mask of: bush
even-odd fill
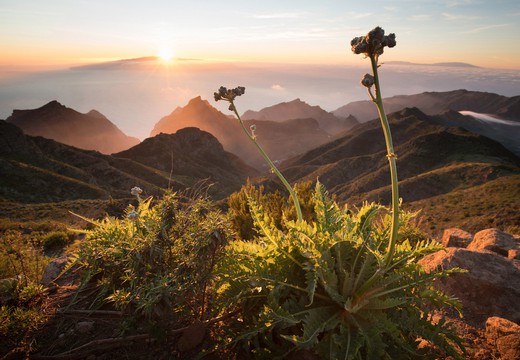
[[[49,233],[44,236],[42,241],[44,250],[47,251],[54,249],[61,248],[71,243],[74,239],[74,233],[68,233],[64,231],[54,231]]]
[[[129,205],[124,219],[108,218],[101,221],[92,221],[96,227],[91,231],[76,257],[75,263],[85,270],[82,286],[95,279],[98,286],[98,295],[93,307],[106,303],[111,303],[135,319],[145,319],[155,332],[165,329],[172,321],[188,324],[196,319],[204,320],[213,314],[214,294],[213,288],[214,276],[212,271],[218,260],[222,257],[224,247],[232,236],[224,215],[207,198],[186,199],[174,193],[167,193],[155,206],[151,207],[151,198],[140,200],[137,209]]]

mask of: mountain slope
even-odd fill
[[[210,194],[217,198],[221,198],[238,189],[247,175],[256,173],[231,154],[220,163],[204,161],[204,156],[198,156],[186,145],[205,147],[207,153],[211,153],[218,157],[222,152],[222,146],[209,134],[193,129],[188,137],[180,135],[173,141],[179,141],[178,148],[188,150],[181,153],[176,161],[187,164],[198,169],[207,169],[206,173],[179,166],[174,169],[175,173],[170,179],[171,153],[154,147],[159,140],[150,139],[144,144],[139,144],[137,149],[130,149],[135,156],[143,161],[142,163],[120,156],[105,155],[98,152],[79,149],[41,137],[26,136],[18,127],[0,120],[0,201],[11,201],[25,203],[52,202],[79,199],[103,199],[128,197],[130,189],[135,186],[141,187],[147,195],[158,195],[167,187],[177,190],[185,189],[208,177],[208,173],[220,171],[219,183],[212,188]],[[161,160],[161,154],[168,158]],[[147,158],[149,153],[156,154]],[[224,166],[224,170],[220,170],[219,166]]]
[[[394,140],[400,184],[400,194],[405,203],[445,194],[455,190],[476,186],[501,177],[520,174],[520,159],[499,144],[485,137],[470,133],[460,128],[450,128],[434,124],[436,120],[416,109],[407,109],[390,115],[391,127]],[[283,171],[291,181],[320,179],[331,192],[335,193],[339,200],[358,203],[365,199],[388,203],[390,196],[389,173],[383,134],[378,121],[374,120],[353,128],[346,136],[324,145],[283,164]]]
[[[173,134],[160,134],[145,140],[140,144],[132,148],[114,155],[114,157],[131,159],[133,161],[150,166],[166,173],[171,173],[173,178],[209,179],[209,181],[215,183],[215,189],[220,198],[238,189],[245,183],[247,177],[258,174],[256,170],[248,166],[234,154],[225,151],[223,147],[213,135],[197,128],[190,127],[179,130]]]
[[[439,114],[450,110],[459,111],[467,110],[479,113],[492,114],[503,119],[516,121],[520,121],[520,96],[511,97],[507,97],[491,93],[463,90],[454,90],[456,91],[438,92],[425,92],[420,94],[410,95],[404,95],[389,97],[383,100],[386,112],[389,113],[399,111],[406,107],[416,107],[426,114],[431,115]],[[333,114],[339,117],[353,116],[360,122],[365,122],[374,119],[378,116],[376,109],[371,101],[360,101],[352,102],[333,111]]]
[[[353,118],[346,116],[337,116],[322,109],[318,106],[312,106],[298,99],[289,102],[285,102],[264,108],[259,111],[248,110],[241,116],[245,120],[267,120],[280,122],[281,121],[305,118],[312,118],[318,121],[319,126],[327,132],[333,135],[349,129],[358,123]]]
[[[47,104],[37,109],[24,110],[14,110],[11,116],[5,120],[21,128],[27,135],[40,136],[60,142],[69,145],[88,150],[95,150],[108,154],[126,149],[138,143],[138,139],[126,135],[103,115],[94,109],[85,115],[72,109],[66,107],[56,101],[52,101]]]

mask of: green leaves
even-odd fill
[[[261,205],[250,198],[250,209],[258,234],[256,239],[248,242],[237,240],[228,247],[229,253],[219,270],[221,279],[233,279],[229,290],[240,283],[240,292],[221,292],[224,297],[232,294],[244,310],[244,327],[250,347],[270,340],[272,346],[287,347],[287,340],[297,349],[313,350],[322,358],[382,358],[397,354],[403,358],[413,358],[417,336],[434,339],[431,325],[425,326],[419,306],[426,302],[433,306],[451,306],[455,304],[451,298],[432,289],[432,280],[447,275],[443,272],[426,274],[416,262],[425,255],[439,249],[439,244],[419,239],[415,231],[412,242],[402,236],[409,233],[410,225],[405,225],[388,263],[390,224],[381,213],[387,210],[379,205],[366,203],[358,210],[341,209],[328,195],[322,185],[317,183],[314,197],[316,222],[282,220],[281,230]],[[448,346],[451,342],[437,339],[449,355],[458,356],[457,348]],[[449,325],[445,324],[440,334],[450,333]],[[395,316],[404,311],[408,317]],[[443,335],[443,340],[454,335]]]
[[[100,306],[105,303],[110,303],[140,320],[145,319],[153,326],[159,322],[165,327],[169,321],[180,321],[189,322],[195,319],[203,320],[213,313],[219,313],[219,309],[213,308],[215,294],[213,270],[223,254],[223,249],[231,237],[231,233],[223,215],[210,201],[204,198],[184,198],[174,193],[166,193],[163,198],[152,206],[152,199],[138,200],[138,207],[129,206],[123,219],[108,218],[94,222],[96,227],[91,231],[75,259],[75,264],[83,268],[84,285],[96,278],[98,289],[96,300],[90,307]]]

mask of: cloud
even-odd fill
[[[271,86],[271,90],[272,89],[276,91],[281,91],[286,89],[282,86],[278,84],[275,84]]]
[[[454,7],[458,6],[471,5],[475,3],[475,1],[473,0],[446,0],[445,3],[447,7]]]
[[[373,15],[373,13],[367,12],[363,13],[359,12],[349,12],[347,16],[348,18],[353,19],[360,19],[369,17]]]
[[[468,34],[472,34],[481,32],[487,30],[498,28],[507,27],[513,25],[509,23],[504,23],[506,24],[496,24],[479,27],[463,32],[463,33]]]
[[[445,20],[452,21],[471,20],[477,20],[483,18],[479,16],[469,15],[460,15],[448,13],[442,13],[442,17],[443,16]]]
[[[409,17],[408,20],[413,21],[424,21],[432,18],[432,15],[428,14],[417,14]]]
[[[276,13],[266,14],[254,15],[250,15],[250,17],[258,19],[293,19],[302,18],[306,17],[307,13],[305,12],[287,12],[283,13]]]

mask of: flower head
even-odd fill
[[[131,189],[131,195],[138,196],[144,191],[140,188],[136,186]]]
[[[384,30],[378,26],[369,32],[366,36],[356,37],[350,43],[352,50],[355,54],[364,54],[368,57],[376,57],[376,58],[384,52],[384,47],[392,48],[396,45],[395,34],[393,33],[386,35]]]
[[[233,102],[236,97],[239,96],[243,95],[245,92],[245,87],[241,86],[239,86],[233,89],[227,89],[226,87],[222,86],[217,90],[219,91],[214,93],[214,97],[215,101],[224,100],[230,102],[229,110],[234,111],[235,109]]]

